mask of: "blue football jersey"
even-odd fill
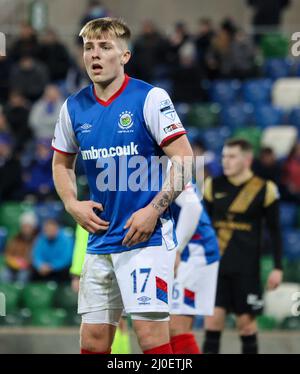
[[[199,259],[199,264],[205,265],[206,264],[210,264],[219,260],[220,259],[218,242],[216,234],[209,217],[198,195],[197,195],[193,186],[190,183],[187,187],[175,201],[171,206],[174,217],[176,227],[176,231],[180,230],[182,234],[178,235],[179,246],[182,246],[181,259],[183,261],[187,261],[190,256],[197,256]],[[186,234],[190,230],[190,225],[193,225],[194,230],[188,242],[182,243],[179,241],[185,241]],[[197,222],[192,222],[193,218],[193,211],[196,205],[200,214]],[[180,215],[185,208],[185,214],[182,218]],[[178,225],[183,225],[179,229]]]
[[[86,173],[90,190],[91,200],[101,203],[105,211],[97,213],[100,218],[110,222],[108,231],[89,235],[87,253],[94,254],[116,253],[151,246],[161,246],[163,240],[169,250],[176,246],[176,237],[171,212],[169,208],[158,221],[155,230],[149,240],[129,248],[121,245],[127,231],[123,229],[126,222],[134,212],[148,205],[161,189],[167,165],[156,161],[164,154],[162,148],[168,140],[186,133],[180,121],[169,96],[163,89],[153,86],[142,81],[125,76],[124,84],[108,101],[99,100],[92,84],[68,98],[62,107],[56,126],[52,147],[58,152],[76,154],[80,151]]]

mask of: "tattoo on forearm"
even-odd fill
[[[183,191],[186,184],[191,181],[193,172],[193,159],[189,157],[187,161],[184,157],[184,160],[176,158],[172,159],[172,165],[164,183],[162,189],[152,201],[152,206],[159,211],[159,214],[162,214],[167,208],[180,194]]]

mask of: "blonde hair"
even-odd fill
[[[104,18],[100,18],[89,21],[80,31],[79,36],[83,38],[87,38],[91,39],[94,38],[98,39],[104,34],[118,38],[126,42],[127,43],[130,39],[131,35],[131,31],[127,25],[123,20],[115,18],[106,17]]]

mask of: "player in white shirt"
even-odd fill
[[[173,294],[170,327],[171,341],[173,352],[177,354],[199,354],[200,350],[192,330],[195,315],[212,315],[214,310],[219,260],[219,249],[216,235],[209,218],[194,188],[190,183],[183,192],[177,198],[172,206],[177,224],[176,229],[176,234],[178,242],[176,264],[176,275],[173,287]]]

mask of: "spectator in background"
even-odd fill
[[[110,13],[101,2],[102,1],[96,0],[89,0],[88,3],[88,7],[80,22],[80,26],[82,27],[88,22],[94,19],[100,18],[107,17],[111,15]]]
[[[86,72],[86,71],[82,57],[82,52],[81,50],[77,50],[76,55],[76,60],[73,61],[71,66],[68,71],[65,83],[63,87],[65,97],[66,96],[68,96],[78,91],[89,84],[90,82],[89,78]]]
[[[205,179],[208,176],[212,177],[216,177],[222,174],[222,168],[220,162],[212,151],[207,150],[204,144],[201,139],[197,138],[196,138],[192,140],[191,141],[191,145],[193,150],[194,156],[199,157],[203,157],[203,160],[204,164],[198,163],[198,165],[196,166],[203,167],[204,165],[204,175]],[[203,176],[201,172],[201,171],[199,171],[198,175],[201,179]],[[203,182],[201,181],[197,181],[201,183]]]
[[[197,54],[197,58],[199,65],[203,68],[205,68],[206,55],[211,45],[213,39],[215,35],[215,33],[212,22],[209,18],[201,18],[198,23],[198,29],[196,33],[195,39],[195,43]]]
[[[13,136],[15,141],[15,149],[18,151],[22,151],[27,143],[31,137],[32,133],[28,123],[29,111],[29,104],[21,93],[17,91],[12,91],[9,96],[9,100],[4,110],[6,116]]]
[[[37,36],[35,31],[28,23],[24,23],[20,25],[20,31],[18,39],[14,42],[10,50],[9,55],[12,61],[17,62],[27,55],[33,58],[37,58],[39,51],[39,45]]]
[[[3,135],[5,135],[10,136],[11,134],[10,127],[8,123],[6,115],[0,110],[0,136]]]
[[[37,234],[37,218],[33,212],[26,212],[20,216],[20,230],[8,243],[5,249],[4,257],[5,261],[5,266],[0,275],[0,281],[4,283],[15,282],[25,283],[29,281],[31,274],[30,270],[31,268],[31,252],[33,244]]]
[[[255,73],[255,63],[254,65],[255,52],[250,40],[248,40],[243,32],[237,29],[236,25],[229,19],[223,21],[220,29],[213,40],[212,45],[207,54],[206,60],[208,75],[210,79],[214,79],[223,78],[221,79],[231,78],[244,79],[253,76]]]
[[[48,81],[48,73],[47,69],[45,65],[35,60],[29,55],[26,56],[24,55],[17,64],[13,66],[11,70],[10,81],[10,89],[15,90],[20,92],[29,100],[33,102],[38,99],[42,95],[46,85]]]
[[[9,89],[9,80],[10,70],[11,64],[9,60],[6,56],[1,56],[0,54],[0,104],[6,102],[8,97]]]
[[[263,147],[260,151],[259,158],[255,160],[252,167],[255,174],[265,179],[271,180],[279,185],[281,181],[281,164],[277,161],[275,153],[271,147]]]
[[[7,134],[3,133],[4,134],[0,134],[0,203],[4,201],[14,200],[18,200],[20,197],[20,181],[21,169],[20,162],[17,155],[15,154],[13,144],[12,138]]]
[[[40,200],[44,200],[49,199],[57,197],[56,196],[52,174],[52,170],[51,166],[52,162],[52,156],[53,152],[51,148],[51,139],[44,139],[42,138],[37,140],[34,158],[32,160],[28,166],[24,166],[22,174],[23,184],[23,190],[26,195],[33,195],[36,199]]]
[[[296,202],[296,203],[300,204],[300,142],[294,146],[289,155],[287,159],[283,165],[283,176],[282,180],[283,188],[283,199],[290,201]]]
[[[174,64],[178,64],[180,59],[179,52],[180,48],[187,42],[190,41],[190,35],[186,26],[183,22],[177,22],[175,25],[174,31],[171,35],[169,39],[170,47],[169,46],[168,60],[171,65]]]
[[[265,32],[275,31],[281,23],[281,15],[283,10],[290,5],[290,0],[247,0],[248,5],[254,8],[254,13],[253,17],[252,22],[256,36]],[[259,37],[255,39],[259,42]]]
[[[94,19],[100,18],[107,17],[111,16],[111,12],[102,4],[100,0],[88,0],[87,4],[88,4],[87,8],[84,14],[81,18],[80,23],[80,29],[88,22]],[[79,37],[77,37],[77,44],[81,46],[82,44],[82,39]]]
[[[155,69],[167,62],[166,59],[167,42],[161,35],[155,26],[153,22],[149,20],[145,20],[142,24],[141,32],[135,41],[133,47],[133,53],[135,57],[135,60],[133,64],[130,68],[133,70],[133,74],[140,79],[152,82],[155,77]]]
[[[49,72],[50,82],[57,82],[61,81],[65,79],[70,65],[70,57],[67,48],[59,40],[57,35],[54,30],[48,29],[42,36],[41,40],[41,44],[39,54],[39,58],[47,67]]]
[[[59,282],[69,281],[69,269],[71,264],[73,243],[72,239],[61,229],[56,221],[52,219],[48,219],[44,222],[42,233],[38,236],[33,248],[33,253],[32,260],[33,270],[32,281],[46,281],[51,280]]]
[[[34,134],[35,138],[52,138],[54,132],[55,126],[63,102],[59,89],[54,85],[47,85],[42,98],[35,103],[32,108],[29,119],[29,124]]]
[[[172,79],[173,94],[172,97],[175,102],[184,102],[191,103],[204,100],[204,93],[201,84],[202,78],[202,72],[196,62],[196,50],[194,44],[190,41],[182,45],[178,52],[179,58],[179,63],[173,70],[171,75]]]

